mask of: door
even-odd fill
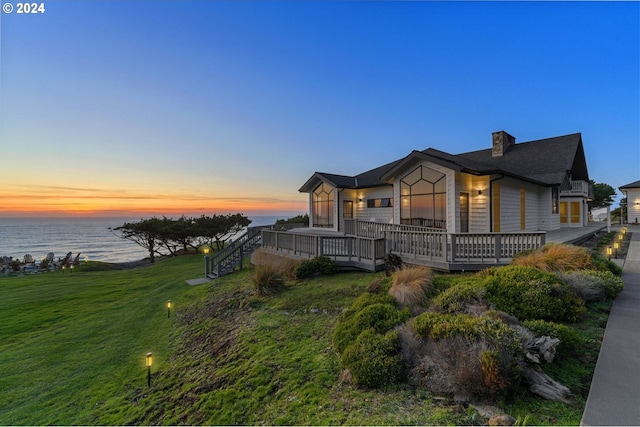
[[[560,224],[564,224],[568,223],[568,204],[565,200],[565,202],[560,202]]]
[[[469,193],[460,193],[460,232],[469,232]]]

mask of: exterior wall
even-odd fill
[[[488,232],[490,230],[489,213],[489,192],[488,188],[489,182],[489,177],[485,176],[479,177],[464,173],[455,172],[455,192],[454,196],[455,200],[455,228],[454,232],[461,232],[460,213],[460,193],[467,193],[469,196],[469,232],[476,233]]]
[[[538,192],[538,230],[545,231],[555,230],[560,228],[560,217],[559,213],[552,213],[552,189],[549,187],[541,187]]]
[[[640,224],[640,188],[636,189],[634,188],[625,190],[627,197],[627,222],[630,224]]]
[[[508,177],[505,177],[494,180],[500,184],[500,232],[536,231],[548,231],[560,228],[559,219],[559,214],[552,214],[551,188],[542,187],[534,184]],[[525,230],[521,229],[521,189],[525,190]],[[490,201],[491,200],[487,200],[487,206]],[[488,214],[488,219],[491,219]]]
[[[354,205],[354,217],[363,221],[372,221],[384,223],[394,223],[396,202],[394,196],[394,188],[389,184],[388,186],[375,187],[371,188],[356,190],[357,196]],[[393,207],[389,207],[367,208],[367,200],[372,199],[384,199],[387,198],[393,199]],[[362,203],[357,200],[362,198]]]

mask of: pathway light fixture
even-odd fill
[[[170,301],[169,299],[167,302],[167,316],[169,319],[171,310],[172,303],[171,299]]]
[[[607,249],[607,253],[609,261],[611,260],[611,258],[613,251],[611,246],[608,246]]]
[[[152,356],[152,352],[147,352],[149,353],[146,353],[145,361],[147,369],[147,374],[148,386],[151,387],[151,368],[153,360]]]

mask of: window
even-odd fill
[[[554,214],[558,214],[559,212],[559,189],[557,186],[553,186],[555,187],[552,187],[552,213]]]
[[[313,223],[314,227],[327,227],[329,228],[333,227],[334,192],[334,190],[330,185],[323,183],[314,189],[312,202],[313,214]]]
[[[389,198],[384,198],[382,199],[367,199],[367,208],[392,207],[393,207],[393,199]]]
[[[442,173],[424,166],[419,166],[407,175],[400,181],[401,201],[401,223],[423,226],[441,228],[446,228],[446,175]]]

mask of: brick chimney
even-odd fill
[[[492,132],[492,157],[499,157],[503,156],[511,145],[515,145],[515,137],[512,136],[504,131]]]

